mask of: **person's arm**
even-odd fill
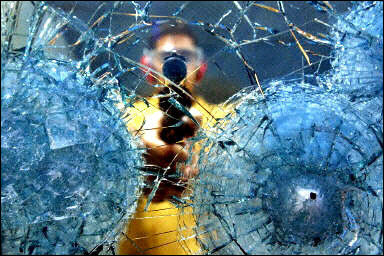
[[[164,119],[169,118],[162,112],[159,111],[146,117],[146,121],[142,131],[143,133],[141,138],[147,150],[143,155],[146,161],[146,166],[151,170],[158,170],[158,176],[164,175],[165,179],[161,181],[153,201],[159,201],[167,199],[173,196],[180,196],[186,186],[183,182],[196,175],[197,171],[196,165],[197,161],[197,156],[192,156],[192,165],[185,164],[189,156],[189,152],[194,152],[188,149],[193,146],[187,139],[194,136],[199,128],[189,117],[185,116],[182,117],[183,124],[179,128],[174,130],[168,129],[167,132],[177,133],[172,135],[183,139],[175,143],[168,143],[161,138],[161,133],[168,128],[163,127]],[[148,177],[147,182],[150,188],[144,189],[145,194],[149,194],[152,190],[157,176],[153,175]],[[195,119],[200,123],[202,119],[201,113],[195,109],[191,107],[190,112]],[[173,178],[168,177],[175,174],[178,168],[181,177]]]

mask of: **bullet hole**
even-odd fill
[[[310,194],[310,199],[315,200],[317,196],[316,193],[312,192]]]
[[[48,240],[48,234],[47,236],[48,228],[47,226],[46,226],[42,228],[42,231],[46,239],[47,238]]]
[[[319,242],[320,244],[321,239],[319,237],[315,237],[313,240],[313,245],[314,247],[318,246]]]

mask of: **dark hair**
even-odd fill
[[[157,21],[152,27],[151,35],[148,40],[148,45],[149,49],[154,49],[156,46],[157,41],[163,36],[166,35],[186,35],[190,37],[195,45],[197,45],[198,41],[196,36],[191,29],[187,24],[180,20],[166,20],[164,21]]]

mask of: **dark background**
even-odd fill
[[[276,32],[286,31],[286,33],[277,36],[267,42],[261,42],[245,45],[240,48],[243,55],[256,72],[263,87],[270,79],[289,79],[313,73],[318,70],[320,74],[330,68],[329,60],[305,69],[299,70],[306,62],[290,33],[282,15],[256,6],[251,6],[246,13],[251,22],[265,26]],[[245,68],[239,57],[218,38],[205,31],[199,26],[192,26],[200,41],[200,45],[204,50],[205,56],[208,61],[208,71],[202,83],[198,86],[197,91],[209,102],[218,103],[223,101],[241,88],[251,85]],[[240,17],[239,11],[233,2],[226,1],[222,2],[206,1],[182,2],[154,1],[149,9],[149,15],[170,16],[175,14],[190,23],[202,22],[216,24],[227,11],[233,10],[221,23],[231,29]],[[285,10],[288,18],[292,23],[305,31],[317,36],[319,32],[328,35],[330,30],[325,26],[315,22],[315,18],[331,24],[333,19],[329,13],[320,11],[310,2],[293,1],[284,3]],[[134,5],[130,2],[125,2],[118,6],[113,2],[87,1],[88,2],[54,1],[48,4],[62,9],[67,12],[71,10],[75,16],[90,25],[103,14],[111,10],[115,4],[114,12],[127,13],[135,13]],[[138,61],[146,44],[146,40],[149,34],[149,28],[135,31],[134,36],[115,50],[121,54],[134,60]],[[112,15],[112,19],[106,19],[95,29],[97,36],[106,37],[110,31],[112,35],[120,33],[136,22],[136,17],[124,15]],[[141,79],[128,75],[120,78],[120,82],[130,89],[135,88],[139,94],[146,95],[151,92],[151,88]],[[297,38],[305,50],[310,50],[320,55],[329,56],[332,50],[330,46],[314,43],[295,33]],[[253,31],[243,17],[234,35],[236,42],[253,39]],[[342,14],[351,4],[347,2],[330,2],[334,9],[334,15]],[[102,56],[93,64],[96,67],[107,61],[107,56]],[[257,39],[271,34],[266,31],[257,30]],[[257,2],[277,9],[277,2]],[[214,31],[229,39],[229,33],[222,29]],[[77,36],[65,33],[65,39],[70,43]],[[311,63],[319,61],[321,57],[310,55]],[[168,19],[163,17],[151,17],[149,21]],[[147,2],[136,2],[139,6],[144,7]],[[242,7],[246,6],[247,2],[238,2]],[[290,46],[285,46],[279,43],[279,39]],[[184,7],[180,12],[180,7],[184,5]]]

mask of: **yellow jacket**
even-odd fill
[[[131,220],[127,225],[119,241],[118,254],[153,254],[170,255],[199,254],[200,248],[195,237],[194,228],[196,224],[194,215],[191,207],[178,208],[168,200],[157,202],[151,202],[148,211],[143,211],[147,201],[147,197],[143,195],[139,198],[137,208],[135,213]],[[138,100],[129,108],[125,112],[125,120],[128,130],[134,135],[140,135],[140,130],[144,126],[145,118],[159,111],[158,106],[158,98],[152,97]],[[195,108],[202,114],[203,118],[200,129],[207,131],[216,124],[217,119],[224,117],[226,112],[216,105],[210,104],[201,98],[196,98],[191,108]],[[193,152],[199,152],[201,148],[202,142],[194,144]]]

